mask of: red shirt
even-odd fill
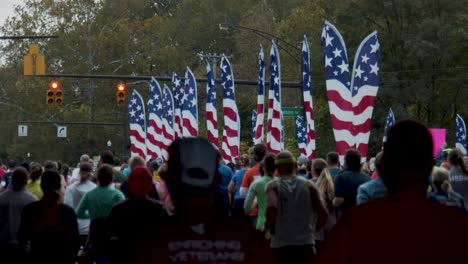
[[[271,263],[271,255],[269,247],[264,238],[263,234],[259,232],[251,225],[211,210],[204,210],[185,214],[177,216],[177,214],[170,219],[168,226],[164,227],[162,237],[166,238],[161,248],[166,251],[161,255],[165,257],[165,263]]]
[[[317,263],[393,263],[459,263],[466,262],[466,248],[468,244],[468,217],[464,214],[452,210],[426,198],[412,194],[393,194],[366,203],[350,210],[341,217],[335,227],[329,234],[319,254]]]

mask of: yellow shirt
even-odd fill
[[[35,196],[36,196],[37,199],[41,199],[43,195],[42,188],[41,190],[40,184],[40,180],[35,180],[37,181],[33,182],[30,180],[29,180],[27,185],[26,186],[26,190]]]

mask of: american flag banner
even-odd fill
[[[340,157],[341,164],[343,164],[345,151],[355,146],[354,136],[352,132],[353,124],[353,112],[352,97],[350,89],[350,76],[347,52],[343,38],[337,29],[330,22],[326,21],[323,29],[321,38],[324,54],[326,86],[332,126],[336,144],[336,149]]]
[[[257,116],[257,112],[254,110],[253,110],[251,118],[252,122],[252,139],[255,145],[256,144],[258,143],[255,143],[256,137],[256,130]]]
[[[146,142],[146,115],[145,111],[144,102],[140,94],[135,90],[133,90],[131,98],[128,104],[128,109],[130,132],[131,152],[131,156],[139,156],[146,160],[146,154],[147,150],[145,142]]]
[[[206,67],[207,74],[206,97],[206,111],[207,133],[207,138],[217,149],[219,145],[218,137],[219,137],[218,131],[217,110],[215,78],[213,71],[209,62]]]
[[[456,148],[460,149],[460,150],[465,156],[467,153],[467,148],[466,150],[467,143],[467,139],[466,128],[464,120],[459,114],[457,114],[456,119],[456,145],[455,143]]]
[[[265,90],[265,72],[264,53],[263,48],[261,45],[260,50],[258,57],[258,64],[259,68],[258,75],[258,87],[257,104],[257,108],[256,112],[257,114],[256,119],[254,140],[254,144],[259,144],[263,142],[264,130],[264,108],[265,96],[264,98]]]
[[[147,159],[155,159],[162,156],[161,148],[162,144],[161,140],[162,134],[162,117],[163,111],[162,96],[162,92],[159,84],[157,80],[153,77],[150,83],[150,90],[148,104],[148,111],[147,134],[146,138],[147,154]]]
[[[297,116],[295,122],[296,125],[295,130],[296,134],[295,132],[296,141],[298,142],[298,147],[301,155],[307,156],[306,155],[306,144],[307,130],[306,125],[303,118],[299,116]]]
[[[231,65],[227,57],[223,55],[221,59],[220,67],[221,69],[221,83],[223,94],[223,103],[224,125],[222,147],[222,156],[224,161],[229,162],[234,161],[234,159],[240,156],[240,122],[237,105],[236,106],[235,96],[234,77]]]
[[[174,124],[175,138],[181,138],[182,136],[182,122],[181,109],[181,105],[180,101],[183,96],[184,92],[184,88],[182,87],[180,78],[174,73],[172,77],[172,79],[173,89],[172,89],[174,101]]]
[[[391,108],[390,109],[387,118],[385,126],[384,134],[383,139],[382,146],[382,150],[384,144],[387,140],[388,130],[389,132],[390,127],[394,125],[395,123],[395,117],[393,112]]]
[[[198,137],[198,114],[197,91],[197,85],[195,77],[192,71],[187,67],[185,78],[184,94],[180,100],[181,105],[182,125],[183,123],[182,131],[183,137]]]
[[[371,122],[375,101],[379,86],[379,70],[380,46],[376,31],[374,31],[365,38],[361,43],[355,55],[353,67],[353,72],[351,82],[352,103],[354,116],[353,119],[353,134],[355,138],[355,147],[360,153],[364,162],[366,159],[371,129]]]
[[[267,146],[267,151],[274,154],[277,154],[282,151],[281,140],[281,117],[282,113],[281,106],[281,89],[280,60],[278,50],[276,45],[274,41],[272,41],[272,46],[270,52],[270,63],[269,67],[270,75],[269,88],[268,111]]]
[[[310,74],[310,59],[309,44],[305,35],[302,47],[302,84],[303,100],[306,128],[307,132],[306,139],[306,153],[301,153],[306,156],[311,160],[315,158],[316,144],[315,135],[314,112],[313,106],[312,87],[311,79]]]
[[[172,93],[170,88],[166,85],[164,85],[164,89],[162,103],[163,106],[162,125],[161,149],[163,161],[167,161],[169,157],[168,151],[169,145],[173,142],[175,138],[174,121],[174,101]]]

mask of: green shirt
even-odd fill
[[[77,208],[76,213],[78,218],[89,218],[92,220],[102,218],[106,218],[108,214],[114,205],[120,201],[124,200],[125,196],[118,190],[108,187],[103,187],[99,186],[94,189],[88,192],[84,195]]]
[[[339,168],[330,168],[329,171],[333,181],[335,181],[336,177],[341,171]]]
[[[258,180],[254,181],[250,187],[246,198],[244,204],[244,210],[248,213],[252,211],[253,207],[253,202],[255,198],[257,198],[258,216],[256,224],[256,229],[263,231],[265,226],[266,220],[266,186],[269,182],[273,180],[273,176],[264,176]]]

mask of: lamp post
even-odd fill
[[[265,39],[270,40],[270,38],[275,39],[277,43],[278,48],[282,49],[284,51],[297,62],[301,63],[291,52],[279,43],[279,42],[284,43],[289,47],[294,49],[300,53],[301,49],[298,47],[274,35],[270,33],[260,30],[253,28],[237,25],[225,23],[219,23],[218,25],[220,30],[227,30],[230,28],[235,29],[233,28],[237,28],[250,31],[255,34]]]

